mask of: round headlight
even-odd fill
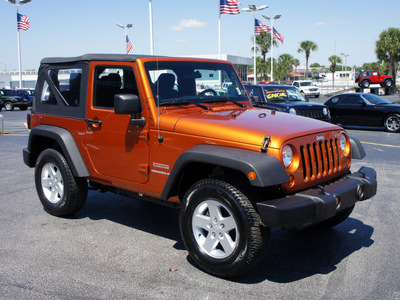
[[[290,166],[293,160],[293,151],[291,146],[289,145],[287,145],[283,148],[282,153],[282,157],[284,165],[287,169]]]
[[[345,148],[347,140],[345,135],[342,133],[340,136],[339,140],[340,150],[343,152]]]
[[[329,109],[325,107],[323,109],[323,113],[325,116],[329,115]]]
[[[292,108],[290,108],[289,111],[290,114],[296,114],[296,109]]]

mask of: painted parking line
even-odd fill
[[[392,145],[383,144],[375,143],[361,141],[361,143],[373,145],[380,146],[389,147],[396,148],[400,148],[400,146]]]

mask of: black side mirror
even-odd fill
[[[143,128],[146,122],[144,118],[140,116],[138,119],[136,115],[141,113],[141,108],[140,101],[137,95],[129,94],[118,94],[114,95],[114,110],[115,114],[130,114],[131,116],[130,124],[132,125],[136,125]]]

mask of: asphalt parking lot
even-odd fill
[[[90,191],[85,207],[71,218],[56,218],[44,211],[36,194],[33,173],[22,161],[22,149],[27,146],[28,132],[25,126],[26,112],[16,110],[11,112],[0,111],[4,118],[5,135],[0,135],[0,299],[400,299],[400,238],[399,230],[400,208],[399,194],[400,162],[400,134],[387,133],[382,131],[348,130],[349,134],[359,139],[364,145],[367,155],[362,161],[353,160],[352,170],[357,171],[361,165],[376,168],[378,175],[378,193],[374,198],[358,204],[348,220],[328,231],[313,231],[289,232],[274,228],[265,259],[257,269],[235,281],[224,280],[209,275],[196,268],[188,257],[179,233],[178,212],[172,209],[113,194]],[[322,97],[315,102],[325,102]]]

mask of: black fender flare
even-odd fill
[[[161,199],[166,200],[170,197],[171,192],[179,180],[180,175],[188,164],[193,163],[201,163],[229,168],[243,173],[246,177],[250,171],[254,171],[257,175],[254,180],[249,180],[250,184],[255,187],[265,187],[277,185],[290,182],[289,178],[281,162],[274,157],[265,153],[242,149],[216,145],[202,144],[193,147],[181,154],[176,161],[172,169],[162,192]]]
[[[35,151],[34,149],[37,138],[44,137],[54,140],[59,144],[68,163],[75,177],[86,177],[90,176],[89,172],[79,150],[79,149],[71,133],[67,130],[63,128],[55,126],[49,125],[38,125],[32,129],[29,136],[28,147],[23,150],[23,154],[24,162],[30,167],[34,167],[35,165],[38,153],[34,156]]]
[[[349,137],[350,139],[351,148],[352,152],[352,158],[355,159],[363,159],[366,155],[364,148],[360,141],[356,138],[352,137]]]

